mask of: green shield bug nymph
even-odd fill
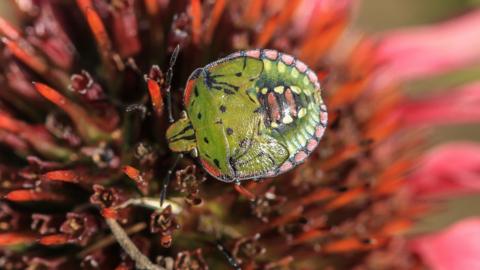
[[[316,74],[303,63],[292,56],[274,50],[257,49],[237,52],[194,71],[188,79],[184,95],[185,114],[168,128],[166,136],[171,150],[175,152],[194,152],[207,172],[219,180],[238,183],[242,180],[276,176],[289,170],[303,162],[317,146],[324,132],[327,122],[327,111],[321,97],[321,90]]]

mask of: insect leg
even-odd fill
[[[131,104],[127,106],[125,110],[127,111],[125,112],[132,112],[136,111],[140,112],[140,115],[141,119],[144,119],[147,115],[149,113],[147,108],[145,105],[141,104]]]
[[[166,197],[167,190],[170,180],[173,171],[178,164],[179,160],[183,157],[183,154],[178,154],[176,157],[174,162],[167,172],[167,173],[163,179],[162,182],[162,188],[160,196],[160,206],[163,206],[163,203]]]
[[[166,74],[166,91],[168,118],[170,123],[173,123],[174,121],[171,104],[171,82],[173,75],[173,67],[176,61],[180,49],[180,45],[177,45],[173,52],[173,53],[170,59],[169,66],[169,67]]]
[[[240,181],[236,179],[234,187],[237,192],[242,195],[249,199],[250,201],[254,201],[256,198],[255,194],[254,194],[250,191],[244,187],[242,187]]]
[[[126,104],[122,104],[121,102],[115,101],[111,101],[116,105],[118,105],[124,107],[126,112],[139,112],[142,120],[148,115],[150,114],[144,100],[143,99],[140,103]],[[141,80],[139,81],[143,81],[144,76],[143,78],[142,72],[138,67],[135,62],[133,58],[128,58],[126,62],[125,61],[125,66],[130,68],[130,70]]]
[[[237,261],[233,257],[226,249],[223,245],[219,240],[217,240],[216,245],[217,249],[225,256],[229,264],[236,270],[241,270],[241,268]]]

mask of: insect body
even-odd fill
[[[167,139],[172,152],[193,152],[198,155],[200,162],[208,173],[220,180],[228,182],[274,176],[287,171],[304,161],[317,146],[327,125],[327,111],[320,94],[320,85],[316,75],[305,64],[291,56],[274,50],[256,50],[237,52],[194,71],[188,80],[184,94],[184,104],[186,111],[184,116],[171,125],[167,131]]]

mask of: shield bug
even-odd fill
[[[273,50],[256,49],[237,52],[193,71],[187,82],[183,98],[185,110],[180,118],[168,128],[166,135],[170,149],[175,152],[191,152],[210,175],[222,181],[240,183],[241,180],[272,177],[290,170],[305,160],[317,146],[327,125],[327,111],[322,99],[320,85],[315,73],[302,62],[290,55]]]

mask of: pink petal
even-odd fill
[[[378,87],[384,86],[393,82],[399,82],[449,71],[475,62],[480,60],[480,10],[478,10],[462,17],[438,25],[421,27],[400,30],[389,33],[382,37],[374,58],[374,61],[381,67],[373,83]]]
[[[472,218],[460,222],[445,230],[438,233],[420,237],[413,241],[411,247],[423,260],[432,270],[467,270],[480,269],[480,218]]]
[[[418,169],[413,174],[409,180],[409,187],[415,194],[423,196],[442,196],[480,191],[480,144],[466,142],[462,143],[457,142],[444,145],[436,148],[425,155],[422,159]]]
[[[480,82],[478,82],[455,89],[450,90],[424,100],[417,101],[413,101],[402,106],[400,110],[406,126],[431,125],[437,125],[457,123],[465,123],[480,122]]]
[[[313,25],[313,21],[317,20],[319,15],[322,14],[340,13],[345,12],[348,8],[352,6],[352,0],[303,0],[299,7],[295,13],[294,18],[294,22],[292,26],[293,32],[301,34],[309,30],[308,28]]]

